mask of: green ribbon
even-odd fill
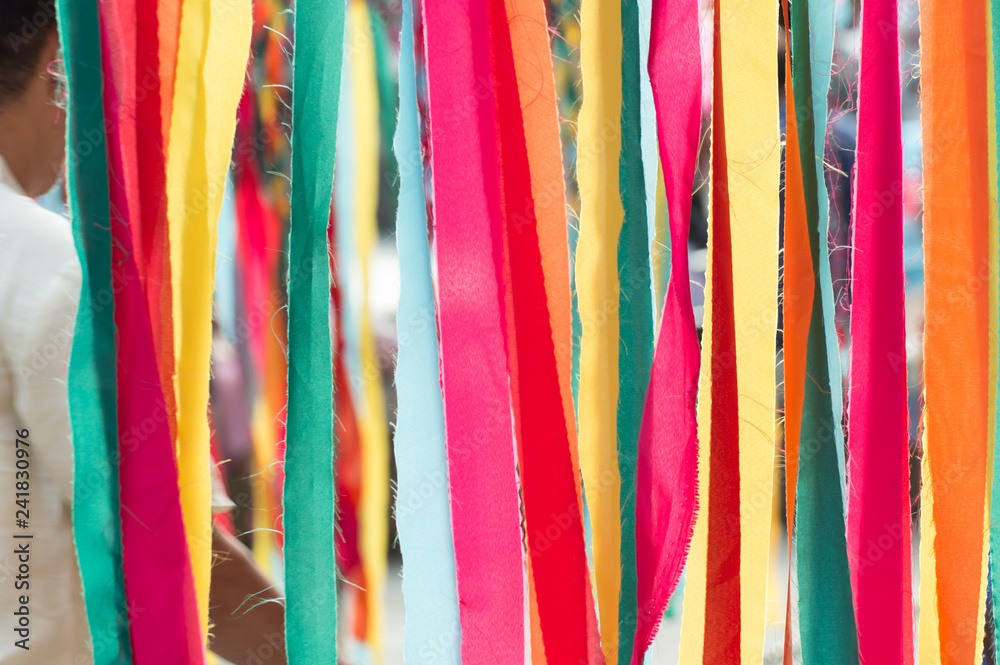
[[[799,588],[810,590],[799,597],[799,617],[803,663],[844,665],[858,662],[858,649],[846,545],[844,502],[837,450],[841,425],[840,413],[835,411],[827,344],[827,326],[833,326],[832,317],[824,316],[821,252],[826,252],[826,225],[819,205],[826,205],[825,186],[820,189],[816,153],[816,107],[821,107],[820,126],[825,128],[825,98],[813,105],[812,70],[808,0],[796,0],[792,13],[792,52],[793,80],[803,182],[815,284],[807,347],[806,370],[796,498],[795,539]],[[819,201],[819,190],[824,192],[823,202]]]
[[[635,494],[636,490],[635,472],[639,434],[652,363],[654,343],[646,195],[641,146],[641,103],[640,78],[644,69],[640,62],[639,25],[637,0],[621,0],[622,41],[622,73],[621,146],[619,158],[619,186],[624,218],[618,241],[619,307],[619,334],[617,436],[617,459],[621,479],[620,494],[621,529],[620,554],[622,570],[619,597],[619,630],[618,663],[631,663],[638,613],[637,596]]]
[[[328,254],[328,230],[333,182],[346,5],[344,1],[298,0],[295,9],[292,100],[291,205],[288,294],[288,392],[284,494],[283,499],[286,606],[285,619],[288,664],[309,665],[337,662],[337,580],[335,554],[335,511],[333,401],[333,371],[330,322],[330,274]]]
[[[112,272],[109,194],[102,87],[101,39],[98,4],[95,0],[57,0],[56,7],[68,88],[67,139],[68,146],[68,196],[75,242],[81,265],[81,291],[71,353],[67,383],[74,456],[74,497],[72,521],[86,609],[96,665],[131,663],[131,651],[122,559],[118,469],[116,354]],[[86,145],[91,148],[86,153],[76,148]]]

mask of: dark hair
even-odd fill
[[[0,108],[19,97],[28,86],[32,76],[37,70],[42,51],[49,37],[56,29],[55,0],[0,0]]]

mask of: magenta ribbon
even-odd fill
[[[903,250],[903,182],[899,56],[896,1],[892,0],[867,0],[863,4],[862,34],[859,82],[858,150],[854,217],[850,377],[847,539],[860,653],[866,663],[913,663],[911,564]]]
[[[667,194],[672,250],[672,265],[645,403],[638,445],[636,516],[636,546],[638,618],[632,664],[639,665],[654,636],[671,594],[677,586],[693,533],[696,506],[697,462],[696,399],[700,360],[690,292],[687,248],[690,220],[690,204],[700,136],[702,80],[697,0],[654,0],[648,69],[656,108],[659,147]]]
[[[423,3],[424,43],[427,71],[438,284],[441,368],[463,661],[467,665],[522,662],[524,655],[524,571],[504,330],[503,293],[498,277],[502,256],[496,139],[494,125],[487,4],[473,0],[458,0],[452,3],[430,2]]]

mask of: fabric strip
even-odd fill
[[[531,189],[554,348],[567,433],[579,515],[583,514],[578,445],[571,376],[572,360],[572,322],[565,189],[552,58],[544,4],[533,0],[506,0],[511,37],[531,178]],[[600,660],[600,644],[592,589],[589,582],[586,587],[589,663]]]
[[[330,278],[328,258],[328,228],[333,182],[345,15],[345,4],[304,0],[295,6],[292,99],[292,171],[288,293],[288,392],[283,510],[286,603],[285,626],[289,665],[300,665],[337,660],[337,583],[335,551],[333,384],[330,325]]]
[[[849,459],[848,548],[857,624],[858,647],[866,662],[904,663],[913,661],[910,538],[909,472],[903,254],[903,153],[901,129],[899,53],[896,2],[868,0],[863,4],[859,94],[858,147],[853,228],[850,409],[848,423]]]
[[[698,153],[701,122],[701,70],[698,3],[694,0],[671,2],[656,0],[653,5],[652,31],[648,66],[657,116],[658,143],[662,148],[662,164],[667,193],[673,261],[659,330],[652,373],[645,398],[639,435],[635,509],[637,521],[635,554],[638,579],[637,609],[638,619],[631,663],[641,664],[680,576],[692,534],[697,498],[697,466],[696,395],[700,359],[690,291],[687,249],[690,221],[690,201]],[[644,223],[641,241],[648,247]],[[642,283],[649,290],[649,280]]]
[[[619,497],[621,534],[620,548],[621,578],[619,593],[619,663],[631,662],[638,615],[636,550],[636,465],[645,398],[653,359],[653,328],[651,274],[645,181],[642,158],[641,113],[641,80],[645,78],[640,60],[638,4],[633,0],[621,0],[622,39],[621,66],[622,106],[620,114],[621,134],[621,150],[619,156],[619,189],[624,215],[618,242],[619,318],[617,453],[621,484]]]
[[[546,662],[573,665],[588,660],[587,590],[590,585],[578,492],[569,446],[568,429],[557,368],[550,315],[545,288],[525,128],[522,120],[520,94],[508,19],[503,0],[492,0],[490,7],[490,42],[492,46],[496,122],[500,161],[501,207],[510,263],[512,320],[516,343],[507,345],[510,356],[516,354],[517,374],[511,376],[511,389],[519,394],[519,408],[514,411],[519,435],[519,467],[530,559]]]
[[[726,164],[725,118],[722,95],[720,26],[721,16],[720,0],[716,0],[713,13],[713,91],[711,129],[711,194],[702,353],[697,409],[698,429],[706,439],[698,450],[698,507],[686,573],[681,641],[681,663],[739,662],[740,634],[740,572],[738,412],[730,232],[728,171]]]
[[[760,4],[748,9],[740,0],[720,0],[718,68],[725,122],[725,145],[732,244],[732,260],[736,373],[738,377],[740,530],[740,658],[743,663],[759,663],[763,650],[766,588],[770,539],[775,416],[774,407],[775,343],[777,316],[778,195],[780,156],[777,128],[777,74],[772,43],[759,37],[773,32],[777,23],[777,5]]]
[[[797,616],[793,611],[792,598],[794,544],[795,496],[806,372],[807,343],[815,282],[813,274],[795,105],[791,52],[790,19],[787,0],[782,2],[785,30],[786,145],[784,154],[785,202],[782,293],[784,405],[784,451],[787,529],[789,558],[783,660],[785,665],[793,665],[793,634]]]
[[[823,275],[828,273],[827,233],[825,211],[828,205],[821,158],[825,142],[816,137],[825,136],[826,98],[824,79],[830,69],[816,49],[826,48],[811,32],[816,16],[825,17],[825,12],[813,8],[813,3],[824,4],[824,0],[810,0],[808,14],[801,3],[792,7],[792,62],[801,167],[814,280],[814,288],[806,352],[806,378],[804,385],[795,505],[796,559],[799,588],[812,590],[799,596],[799,621],[803,658],[811,661],[837,663],[858,662],[857,644],[847,555],[842,486],[841,409],[835,398],[840,381],[839,359],[832,374],[827,335],[834,325],[832,310],[825,301],[829,296]],[[825,22],[820,20],[819,34],[825,31]],[[822,105],[813,97],[822,94]]]
[[[926,0],[920,3],[922,34],[922,110],[924,195],[925,308],[924,353],[925,407],[925,467],[922,524],[934,526],[921,533],[921,607],[935,607],[937,614],[920,612],[920,662],[971,663],[982,649],[977,638],[983,615],[983,514],[986,490],[987,388],[989,349],[989,282],[987,177],[986,16],[983,2],[955,4]]]
[[[191,555],[203,633],[207,634],[208,597],[211,561],[210,466],[208,421],[206,417],[211,345],[211,318],[215,247],[215,233],[235,129],[235,113],[244,79],[252,21],[249,1],[221,4],[202,0],[186,0],[182,16],[167,167],[168,212],[171,254],[175,359],[174,391],[177,396],[177,444],[179,452],[179,478],[189,550]]]
[[[620,481],[616,448],[619,352],[618,340],[619,292],[618,267],[616,250],[624,213],[619,196],[620,115],[622,100],[621,62],[622,32],[620,3],[586,0],[581,5],[581,65],[584,94],[578,121],[577,177],[581,201],[580,232],[576,249],[575,282],[581,326],[580,369],[577,409],[581,468],[593,535],[593,565],[595,570],[602,648],[608,665],[617,665],[619,644],[618,625],[618,604],[621,573],[620,556]]]
[[[439,362],[420,143],[420,131],[415,83],[413,12],[410,0],[404,0],[400,42],[399,117],[394,145],[401,178],[396,230],[401,276],[400,306],[397,312],[399,347],[395,378],[398,398],[398,407],[394,443],[397,477],[395,516],[405,568],[402,581],[406,616],[404,640],[405,661],[420,665],[459,665],[461,661],[461,626],[459,620],[454,547],[451,529],[443,407],[439,379]]]
[[[462,636],[462,662],[468,665],[520,661],[524,656],[524,578],[510,401],[504,347],[499,238],[493,235],[500,212],[496,188],[497,175],[486,6],[464,0],[456,4],[423,3],[424,45],[427,67],[437,260],[441,367],[447,441],[452,515]],[[454,109],[469,108],[468,114],[456,116]]]
[[[112,293],[111,251],[108,176],[101,91],[101,46],[98,2],[58,0],[55,4],[68,84],[67,144],[75,147],[94,140],[98,142],[85,158],[79,151],[68,151],[68,197],[77,252],[81,263],[82,283],[68,374],[68,400],[73,433],[74,496],[72,517],[74,537],[96,665],[116,665],[132,658],[122,564],[120,509],[118,491],[116,398],[114,307],[97,306],[97,295]]]
[[[709,267],[707,276],[704,338],[711,340],[706,346],[702,390],[708,397],[704,410],[699,412],[699,424],[708,437],[707,469],[700,469],[700,480],[707,480],[705,534],[705,577],[695,581],[703,598],[703,632],[691,638],[700,649],[705,663],[738,662],[742,629],[740,615],[741,580],[740,559],[740,472],[738,380],[736,350],[729,175],[727,164],[726,119],[722,74],[720,7],[717,3],[715,9],[712,135],[712,193],[709,238]]]

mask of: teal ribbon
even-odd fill
[[[295,11],[292,99],[291,206],[288,294],[288,392],[284,494],[283,498],[285,539],[284,544],[286,603],[285,619],[288,664],[309,665],[337,662],[337,580],[335,554],[334,432],[333,425],[333,371],[330,322],[330,276],[328,254],[328,229],[333,182],[346,5],[344,1],[298,0]]]
[[[68,197],[75,242],[81,265],[81,290],[68,373],[68,397],[74,449],[74,497],[72,521],[86,609],[96,665],[131,663],[131,651],[122,559],[117,440],[117,396],[114,303],[98,305],[98,295],[113,293],[108,174],[102,89],[101,39],[98,4],[95,0],[57,0],[56,7],[68,88],[67,142],[68,146]],[[85,145],[92,147],[87,153],[73,148]]]
[[[823,175],[824,131],[826,123],[826,96],[830,67],[825,55],[832,52],[833,13],[831,0],[796,0],[792,12],[792,51],[793,81],[805,199],[815,283],[807,349],[806,372],[796,498],[795,544],[799,587],[810,591],[799,596],[799,618],[803,663],[844,665],[859,661],[846,543],[843,483],[844,465],[841,420],[839,355],[829,347],[831,336],[835,339],[827,246],[828,204]]]
[[[647,206],[641,132],[641,79],[646,68],[640,63],[639,14],[637,0],[621,0],[622,42],[622,68],[621,147],[619,158],[619,189],[624,212],[624,219],[618,241],[619,307],[619,334],[617,436],[617,459],[621,479],[620,494],[621,529],[620,554],[622,570],[619,597],[619,629],[618,662],[631,663],[638,613],[637,598],[635,494],[636,490],[635,470],[638,451],[638,440],[653,357],[653,323]]]

